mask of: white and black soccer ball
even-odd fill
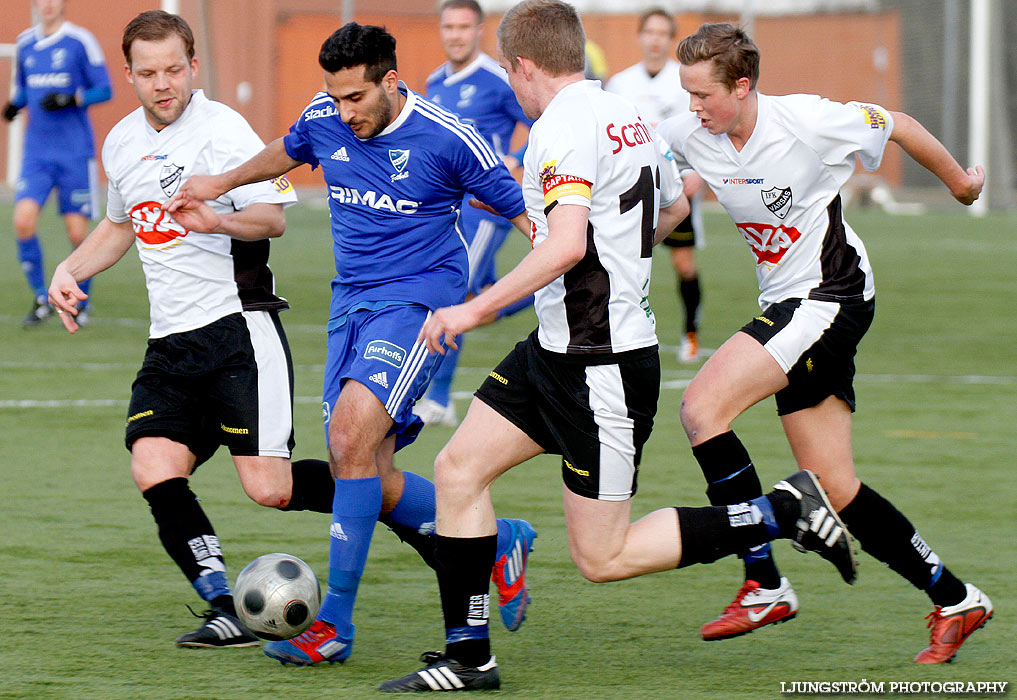
[[[298,557],[282,553],[273,553],[260,556],[249,563],[238,575],[234,591],[235,604],[239,617],[254,634],[263,639],[275,641],[289,639],[305,631],[313,622],[319,610],[321,602],[320,585],[312,569]]]

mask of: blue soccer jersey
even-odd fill
[[[283,139],[286,152],[293,159],[321,168],[329,191],[330,217],[336,268],[330,313],[333,321],[359,303],[396,301],[419,303],[433,309],[461,302],[466,292],[467,248],[456,226],[461,199],[469,191],[507,217],[514,217],[526,211],[520,188],[488,144],[473,127],[399,84],[407,101],[394,122],[373,138],[361,140],[341,119],[330,95],[320,91]]]
[[[488,55],[481,52],[474,61],[458,72],[452,72],[448,63],[443,64],[428,77],[426,91],[428,99],[459,116],[462,121],[472,124],[495,149],[499,156],[507,154],[516,124],[521,123],[529,126],[534,122],[525,116],[509,84],[504,69]]]
[[[19,107],[27,107],[29,116],[25,137],[25,152],[35,158],[68,160],[94,157],[94,142],[92,129],[87,114],[87,104],[110,99],[111,87],[101,48],[91,32],[65,21],[57,31],[47,36],[43,34],[40,25],[26,30],[17,39],[15,90],[11,103]],[[43,98],[52,93],[76,94],[78,105],[52,111],[45,110],[41,105]]]

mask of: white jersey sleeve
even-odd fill
[[[591,208],[591,189],[597,184],[598,152],[591,144],[597,144],[596,122],[589,120],[571,122],[544,120],[540,139],[531,139],[529,148],[534,149],[531,161],[541,164],[537,173],[542,186],[545,208],[555,204],[574,204]]]
[[[829,165],[838,165],[855,153],[863,166],[870,171],[878,170],[886,145],[893,130],[893,120],[888,110],[873,104],[857,102],[840,103],[814,95],[792,95],[784,98],[784,106],[791,108],[800,114],[797,122],[802,128],[799,137],[815,150],[823,162]]]
[[[241,115],[228,109],[218,109],[215,134],[213,156],[214,162],[210,170],[215,173],[225,172],[245,162],[263,149],[265,145]],[[274,180],[254,183],[242,186],[228,192],[216,201],[226,205],[231,205],[234,210],[242,210],[253,203],[273,203],[288,206],[296,203],[297,199],[288,179],[283,176]]]

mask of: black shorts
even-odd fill
[[[874,300],[850,304],[794,298],[771,305],[741,329],[761,343],[787,374],[789,385],[775,395],[778,414],[784,415],[815,406],[831,395],[842,399],[855,411],[853,380],[855,372],[854,357],[859,343],[871,324],[874,316]]]
[[[293,391],[292,360],[283,328],[275,311],[252,311],[228,315],[201,328],[149,340],[145,359],[133,385],[126,427],[126,445],[129,451],[137,439],[144,437],[165,437],[186,445],[196,457],[196,466],[209,459],[220,445],[226,445],[234,456],[273,456],[290,458],[294,444],[292,411]]]
[[[696,245],[696,236],[694,231],[692,214],[683,219],[668,236],[661,241],[662,245],[673,248],[690,247]]]
[[[550,352],[540,347],[535,330],[528,338],[518,343],[483,383],[475,394],[479,399],[517,426],[548,453],[562,455],[562,472],[564,483],[575,494],[594,499],[619,501],[629,499],[636,491],[636,479],[643,446],[651,433],[660,388],[660,366],[656,346],[612,355],[609,364],[588,364],[590,359]]]

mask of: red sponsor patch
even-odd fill
[[[801,236],[801,232],[792,227],[774,226],[769,224],[753,223],[737,223],[736,225],[739,231],[752,249],[755,256],[757,265],[762,264],[779,264],[785,253]]]
[[[188,232],[177,224],[168,213],[164,211],[159,203],[152,201],[146,201],[135,205],[129,213],[136,236],[144,243],[150,245],[162,245],[171,241],[176,238],[186,236]]]

